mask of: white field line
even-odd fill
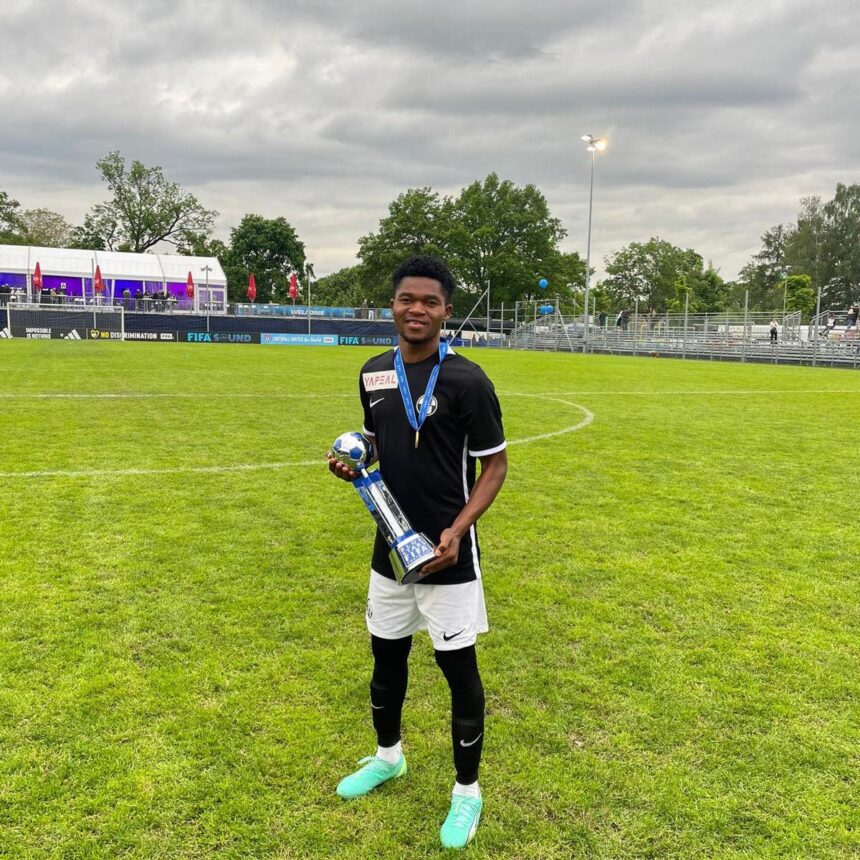
[[[529,393],[515,393],[511,392],[501,396],[509,396],[532,397],[559,403],[572,407],[580,411],[584,417],[577,423],[561,429],[525,438],[508,441],[508,445],[525,444],[577,431],[591,424],[595,416],[591,411],[579,404],[550,395]]]
[[[536,396],[548,398],[558,398],[582,396],[606,396],[613,397],[634,395],[652,397],[664,395],[676,396],[680,395],[703,396],[729,396],[733,395],[748,396],[762,396],[786,394],[796,394],[800,395],[815,394],[860,394],[860,389],[807,389],[777,389],[739,390],[631,390],[627,391],[609,390],[580,390],[561,392],[546,392]],[[531,396],[524,393],[514,392],[498,392],[502,396]]]
[[[267,399],[312,398],[357,397],[357,393],[350,394],[342,393],[323,394],[313,393],[274,393],[264,394],[242,393],[219,393],[214,393],[0,393],[0,399],[44,399],[48,400],[115,399]]]
[[[319,460],[249,464],[240,464],[228,466],[155,468],[134,468],[111,470],[54,470],[11,472],[0,472],[0,479],[25,478],[94,478],[180,474],[218,474],[315,466],[321,468],[325,467],[325,461],[321,456]],[[529,437],[508,441],[509,446],[529,443],[577,431],[589,425],[595,417],[591,411],[580,405],[554,396],[535,393],[510,393],[506,396],[529,397],[557,402],[575,408],[585,416],[577,423],[557,430]]]
[[[179,392],[161,393],[119,393],[0,393],[0,399],[72,400],[91,399],[243,399],[327,399],[337,397],[355,397],[356,393],[227,393],[220,392],[208,393],[183,393]],[[752,396],[790,394],[800,395],[823,394],[860,394],[860,389],[730,389],[726,390],[579,390],[559,392],[530,393],[509,391],[499,392],[500,396],[517,396],[547,398],[562,398],[586,395],[591,396],[691,396]]]
[[[119,476],[143,476],[173,474],[212,474],[312,466],[325,467],[325,461],[322,457],[317,460],[276,463],[242,464],[227,466],[159,468],[135,468],[112,470],[64,470],[13,472],[0,472],[0,478],[43,478],[58,477],[81,478],[101,478]]]

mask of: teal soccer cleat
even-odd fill
[[[440,838],[444,848],[463,848],[474,838],[480,818],[483,804],[482,798],[454,795],[449,813],[440,830]]]
[[[407,771],[405,756],[401,754],[399,760],[392,765],[374,756],[364,758],[358,763],[364,765],[359,770],[341,780],[335,792],[344,799],[353,799],[365,795],[386,781],[404,775]]]

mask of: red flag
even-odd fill
[[[247,293],[248,298],[252,303],[255,302],[256,297],[257,293],[254,274],[250,273],[249,282]]]
[[[100,266],[97,265],[95,271],[93,285],[95,292],[100,293],[104,290],[104,286],[100,270]]]
[[[186,286],[186,294],[189,299],[194,299],[194,284],[192,274],[189,270]]]
[[[290,276],[289,285],[289,295],[291,299],[295,299],[298,295],[297,275],[294,271]]]
[[[42,278],[40,266],[39,262],[36,262],[35,269],[32,277],[32,281],[34,289],[38,291],[42,290]]]

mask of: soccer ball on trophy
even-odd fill
[[[331,449],[334,458],[353,471],[360,471],[368,466],[373,460],[375,456],[374,446],[368,437],[357,431],[343,433],[334,442]]]

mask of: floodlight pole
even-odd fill
[[[209,272],[213,270],[208,264],[200,269],[205,273],[205,285],[207,300],[208,303],[210,301],[209,290]],[[199,312],[199,291],[195,291],[195,306],[194,308],[195,312]]]
[[[311,321],[312,317],[311,312],[311,277],[312,271],[310,267],[306,265],[307,289],[307,296],[308,304],[307,308],[308,320],[308,334],[311,335]]]
[[[583,331],[583,354],[587,349],[588,333],[589,327],[588,322],[589,297],[590,289],[590,261],[591,245],[594,179],[595,161],[595,151],[593,147],[588,147],[591,151],[590,190],[589,199],[589,206],[587,240],[587,254],[585,280],[585,292],[584,297],[585,317]]]
[[[590,262],[593,206],[593,196],[595,165],[595,151],[606,149],[606,143],[605,139],[595,138],[592,134],[583,135],[581,139],[587,143],[587,149],[591,154],[590,188],[589,199],[587,241],[584,305],[583,354],[587,351],[589,319]]]
[[[822,288],[820,285],[817,292],[816,309],[816,314],[814,319],[813,338],[813,356],[812,365],[816,367],[817,361],[818,339],[818,332],[820,324],[820,312],[822,292]]]
[[[489,346],[490,340],[490,316],[491,312],[490,301],[490,292],[491,282],[489,278],[487,281],[487,311],[486,330],[486,334],[487,346]]]

